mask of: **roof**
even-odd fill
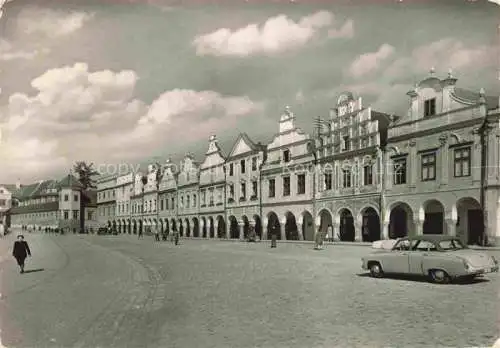
[[[480,93],[461,88],[455,88],[453,94],[458,98],[473,102],[474,103],[478,103],[480,98]],[[499,97],[497,96],[485,96],[487,106],[489,110],[497,109],[499,106]]]
[[[0,184],[0,187],[2,187],[6,189],[10,192],[13,193],[16,189],[16,185],[14,184]]]
[[[32,213],[45,212],[54,211],[58,211],[59,206],[59,202],[45,202],[47,203],[43,203],[32,205],[24,206],[12,207],[10,211],[10,213],[14,215],[17,214]]]
[[[58,184],[59,188],[71,188],[78,189],[82,188],[82,186],[78,179],[73,175],[72,174],[68,174],[61,180],[60,180]]]
[[[240,133],[233,145],[230,152],[229,151],[228,159],[232,157],[234,157],[230,155],[234,152],[235,148],[241,139],[243,139],[247,145],[251,148],[252,151],[265,151],[267,148],[267,146],[260,143],[254,143],[248,135],[247,133],[243,132],[244,133]]]

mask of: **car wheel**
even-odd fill
[[[429,273],[431,280],[435,283],[442,284],[446,284],[450,282],[450,278],[446,271],[438,269],[434,269],[436,270],[430,270]]]
[[[369,266],[370,273],[372,277],[379,278],[383,277],[383,271],[381,265],[377,262],[371,262]]]

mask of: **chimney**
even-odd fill
[[[19,177],[16,182],[16,188],[18,191],[21,187],[21,183]]]

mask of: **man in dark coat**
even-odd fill
[[[31,253],[28,244],[24,239],[24,235],[18,235],[18,240],[14,242],[13,251],[13,255],[16,259],[17,262],[20,267],[20,273],[24,273],[24,263],[27,256],[31,257]]]
[[[277,234],[278,232],[276,226],[273,226],[271,230],[271,248],[276,248],[277,246]]]

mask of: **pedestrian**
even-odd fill
[[[31,257],[31,252],[29,248],[28,243],[24,240],[24,236],[19,234],[18,239],[18,240],[14,242],[13,250],[12,254],[16,260],[20,268],[20,273],[24,273],[24,265],[26,257],[29,256]]]
[[[276,248],[277,246],[277,233],[276,228],[277,227],[273,226],[271,232],[271,248]]]
[[[139,239],[143,237],[143,233],[142,228],[143,227],[139,228],[138,236],[138,240]]]
[[[160,241],[159,231],[159,227],[156,227],[155,230],[154,235],[155,233],[155,239],[156,241]]]
[[[179,243],[179,232],[177,231],[175,231],[174,235],[174,239],[175,245],[178,245]]]

